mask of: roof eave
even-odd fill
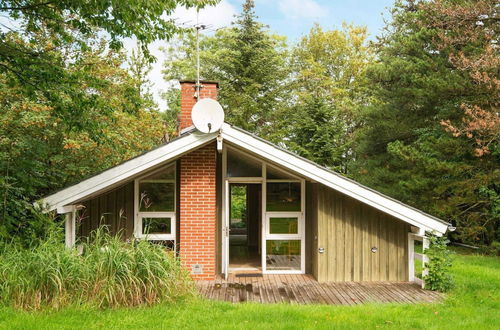
[[[426,231],[435,231],[440,234],[445,234],[450,224],[422,212],[362,185],[329,170],[303,158],[282,149],[272,144],[238,128],[233,127],[225,123],[222,129],[223,138],[246,149],[272,161],[288,168],[308,178],[323,184],[331,188],[347,195],[397,218],[420,228]]]
[[[223,138],[275,163],[285,167],[310,179],[320,183],[415,226],[427,231],[435,231],[440,234],[445,234],[450,224],[375,191],[343,176],[281,148],[248,132],[224,123],[221,132]],[[193,131],[185,135],[140,156],[132,159],[44,198],[34,203],[49,211],[57,209],[101,192],[108,190],[145,171],[159,165],[173,160],[182,155],[215,139],[220,132],[204,134],[197,131]]]
[[[96,194],[110,189],[121,184],[127,180],[149,169],[177,158],[195,148],[199,147],[216,139],[218,132],[207,134],[195,132],[181,137],[148,152],[138,157],[136,157],[96,175],[41,199],[33,203],[46,211],[51,211],[61,207],[75,202]]]

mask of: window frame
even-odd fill
[[[266,192],[265,205],[264,205],[266,213],[302,213],[304,209],[303,203],[303,199],[302,194],[304,193],[301,180],[292,179],[288,180],[276,179],[268,179],[270,180],[265,180],[264,182],[266,186]],[[267,193],[268,189],[267,185],[273,183],[299,183],[300,185],[300,199],[299,203],[300,209],[297,211],[269,211],[267,210],[268,202],[268,198]],[[267,165],[266,168],[268,167]]]
[[[272,212],[266,212],[265,227],[265,235],[267,239],[272,240],[288,240],[301,239],[304,233],[304,226],[302,226],[303,222],[303,213],[300,211],[288,212],[274,211]],[[297,218],[297,233],[290,233],[286,234],[280,233],[281,234],[271,233],[270,229],[270,218]]]
[[[176,161],[162,166],[159,168],[142,175],[134,180],[134,211],[135,216],[134,223],[134,237],[137,239],[142,239],[154,241],[159,241],[164,240],[173,241],[174,247],[176,247],[176,222],[177,200],[177,174]],[[139,189],[140,181],[145,178],[155,174],[169,169],[171,167],[174,173],[174,178],[171,180],[146,180],[149,182],[156,182],[173,183],[174,191],[174,207],[173,211],[140,211],[140,193]],[[171,234],[143,234],[143,218],[170,218],[171,224],[170,222]]]
[[[222,241],[222,271],[226,277],[231,270],[229,267],[229,225],[230,221],[229,216],[229,183],[260,183],[262,188],[261,217],[262,221],[260,229],[261,237],[259,248],[261,252],[261,265],[263,274],[305,274],[306,268],[306,257],[305,253],[306,233],[305,227],[306,197],[306,182],[304,178],[292,173],[278,165],[275,165],[266,160],[261,159],[257,156],[246,152],[231,144],[226,144],[223,146],[222,159],[222,193],[223,197],[222,202],[222,227],[221,231]],[[267,240],[300,240],[300,269],[282,270],[268,270],[266,261],[267,257]],[[292,183],[300,183],[300,190],[301,198],[299,211],[267,211],[267,183]],[[262,169],[261,177],[229,177],[227,174],[227,156],[228,152],[233,152],[242,154],[249,158],[261,163]],[[298,234],[269,234],[269,217],[288,215],[292,214],[299,219],[298,230]],[[290,177],[281,179],[267,179],[267,168],[271,168]]]

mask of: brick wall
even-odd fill
[[[179,118],[179,130],[192,126],[191,111],[197,100],[194,96],[195,94],[195,81],[181,81],[181,110]],[[201,81],[200,99],[204,98],[208,98],[217,99],[217,93],[218,83],[214,82]]]
[[[193,265],[202,265],[204,274],[191,274],[194,279],[210,280],[215,278],[216,274],[216,162],[216,146],[214,142],[182,157],[180,161],[180,256],[182,265],[191,272]]]

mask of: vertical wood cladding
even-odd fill
[[[327,281],[408,281],[408,258],[407,235],[410,229],[408,224],[327,187],[319,184],[316,204],[318,225],[317,234],[318,238],[317,247],[313,254],[313,273],[320,282]],[[325,249],[324,253],[317,252],[320,247]],[[377,248],[377,252],[372,253],[372,247]]]
[[[306,273],[314,274],[313,276],[317,277],[318,253],[317,255],[318,247],[318,239],[317,234],[318,230],[317,213],[318,212],[317,205],[317,192],[318,184],[314,183],[306,182],[306,198],[305,221],[305,235],[306,253],[305,257],[306,267]]]
[[[118,188],[95,197],[83,202],[84,208],[79,211],[77,217],[77,236],[82,237],[88,237],[91,231],[95,230],[100,226],[104,225],[108,227],[110,234],[114,235],[118,234],[125,239],[133,237],[134,217],[134,210],[133,206],[134,200],[134,182],[132,181]]]

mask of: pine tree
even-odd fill
[[[450,35],[447,27],[438,27],[429,19],[434,14],[425,2],[402,1],[397,3],[393,13],[393,19],[378,43],[377,50],[378,62],[370,68],[368,74],[375,102],[368,108],[363,119],[364,127],[358,134],[356,150],[358,156],[353,165],[353,173],[356,179],[378,190],[453,223],[458,229],[453,235],[457,239],[471,243],[490,243],[498,238],[500,212],[499,211],[500,174],[498,153],[489,153],[477,158],[477,143],[465,135],[455,137],[444,128],[442,122],[461,123],[465,117],[461,104],[471,104],[484,98],[484,88],[479,94],[476,82],[468,72],[458,69],[451,59],[454,52],[468,49],[468,54],[481,52],[483,47],[479,39],[472,39],[458,46],[441,47],[440,35]],[[468,7],[476,7],[476,1],[442,1],[449,8],[459,12]],[[454,25],[448,26],[453,29],[458,28]]]
[[[253,0],[247,0],[243,5],[243,10],[231,27],[219,30],[212,36],[201,36],[200,46],[201,72],[202,79],[216,80],[220,83],[219,99],[225,111],[226,121],[249,131],[265,136],[271,132],[277,110],[280,106],[284,90],[283,83],[287,75],[286,66],[286,47],[284,38],[269,33],[264,25],[258,22],[254,10],[254,4]],[[195,33],[188,33],[176,42],[171,43],[166,50],[167,58],[164,71],[166,80],[183,79],[196,79],[195,52]]]

